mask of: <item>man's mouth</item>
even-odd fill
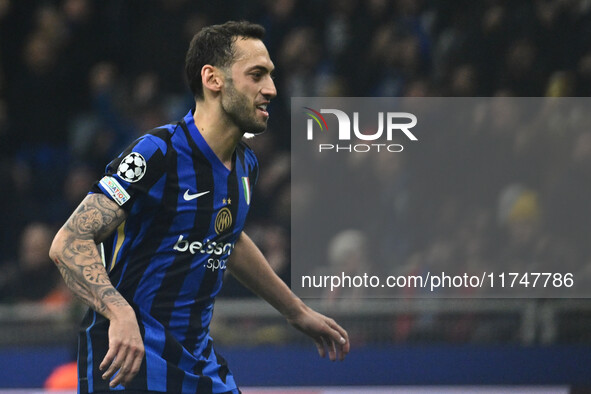
[[[269,113],[267,111],[267,106],[268,104],[264,103],[266,104],[261,104],[256,106],[257,110],[258,110],[266,117],[270,116],[269,115]]]

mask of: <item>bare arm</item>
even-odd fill
[[[50,256],[57,266],[67,285],[74,294],[92,308],[110,320],[109,337],[109,350],[100,366],[101,370],[106,370],[103,379],[109,379],[119,370],[119,374],[111,382],[111,387],[128,383],[139,370],[144,354],[144,349],[135,313],[129,304],[113,286],[103,265],[97,245],[116,229],[126,218],[126,212],[103,194],[89,194],[81,203],[57,234],[50,249]]]
[[[349,342],[347,332],[333,320],[313,310],[304,304],[275,273],[271,268],[262,253],[250,238],[243,231],[237,242],[228,263],[228,268],[231,274],[256,294],[268,302],[283,315],[285,316],[288,322],[301,331],[313,338],[321,358],[326,355],[325,344],[328,348],[329,357],[332,361],[336,360],[338,351],[339,357],[342,361],[349,351]]]
[[[91,194],[85,198],[76,210],[57,234],[51,247],[50,256],[56,264],[66,283],[73,293],[89,306],[109,319],[113,315],[113,307],[124,307],[129,305],[113,287],[104,267],[96,244],[105,239],[125,218],[124,211],[106,197],[98,194]]]

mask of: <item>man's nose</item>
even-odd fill
[[[269,76],[265,84],[261,90],[261,94],[265,96],[268,100],[277,96],[277,92],[273,79]]]

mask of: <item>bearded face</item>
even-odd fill
[[[253,99],[250,99],[246,94],[239,91],[234,84],[232,78],[228,76],[225,85],[226,89],[222,101],[222,108],[229,118],[238,126],[241,131],[255,134],[259,134],[266,130],[268,117],[261,113]]]
[[[238,38],[235,44],[235,55],[232,65],[222,70],[224,81],[221,100],[221,107],[228,119],[233,123],[244,133],[258,134],[266,130],[268,117],[267,106],[277,93],[272,76],[274,66],[269,57],[268,52],[262,41],[254,39],[246,39]]]

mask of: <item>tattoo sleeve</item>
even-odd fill
[[[58,233],[51,249],[51,255],[64,279],[67,285],[76,296],[98,312],[108,317],[110,307],[116,307],[128,305],[126,301],[113,286],[103,265],[97,245],[116,229],[126,218],[126,212],[107,197],[99,193],[88,195],[82,202]]]

